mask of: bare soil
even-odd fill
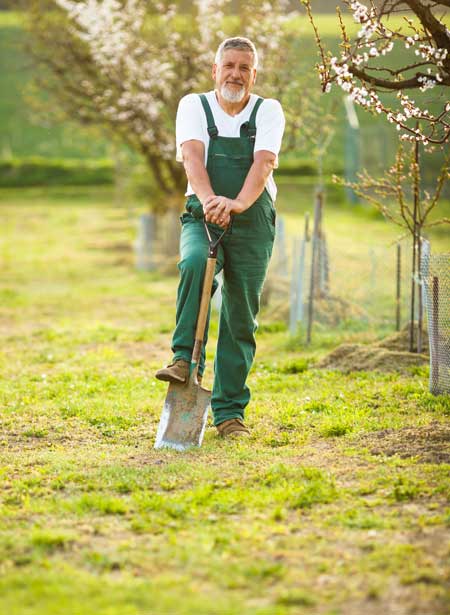
[[[397,455],[402,458],[417,457],[419,462],[430,463],[450,463],[450,424],[442,423],[438,421],[433,421],[427,425],[418,427],[407,427],[400,429],[387,429],[362,436],[359,440],[359,444],[367,447],[371,454],[392,456]]]
[[[422,346],[422,353],[409,352],[409,329],[407,325],[403,330],[377,342],[368,345],[360,344],[342,344],[321,360],[317,366],[326,369],[338,370],[347,373],[354,371],[371,371],[376,370],[384,372],[393,372],[408,374],[413,367],[429,364],[428,347],[428,337],[425,331],[423,335]],[[417,328],[415,328],[414,340],[417,340]]]

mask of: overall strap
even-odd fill
[[[258,110],[264,99],[260,97],[259,96],[254,106],[248,122],[248,135],[250,139],[255,139],[256,135],[256,115]]]
[[[204,94],[200,94],[200,99],[204,110],[206,115],[207,123],[207,128],[209,136],[213,139],[217,137],[219,133],[218,132],[210,106],[206,97]]]

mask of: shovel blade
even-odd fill
[[[164,405],[158,429],[154,448],[170,448],[182,451],[193,446],[201,446],[204,434],[211,398],[211,392],[196,384],[192,377],[187,384],[170,383]]]

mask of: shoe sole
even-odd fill
[[[173,376],[167,375],[155,375],[156,379],[160,380],[160,381],[176,383],[177,384],[182,383],[186,383],[186,379],[177,378]]]

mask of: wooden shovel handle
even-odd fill
[[[200,356],[206,325],[206,323],[211,294],[215,271],[216,262],[217,258],[209,257],[207,261],[206,269],[203,283],[203,287],[198,318],[197,322],[194,348],[192,356],[192,362],[198,363]]]

